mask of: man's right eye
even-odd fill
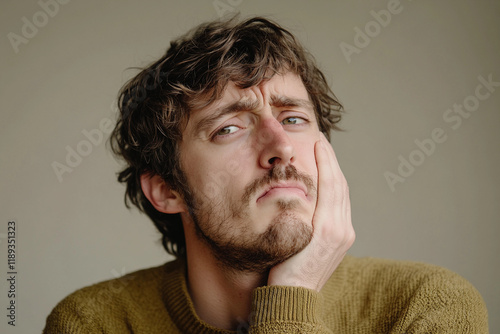
[[[214,137],[221,136],[223,136],[231,134],[239,130],[240,128],[236,126],[232,125],[228,126],[227,126],[220,129],[215,133]]]

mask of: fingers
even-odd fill
[[[320,208],[327,203],[327,198],[328,190],[329,186],[333,185],[334,181],[334,177],[331,171],[332,167],[327,148],[324,142],[323,138],[321,138],[320,141],[316,142],[315,148],[315,152],[318,175],[317,186],[317,192],[318,192],[316,209]]]
[[[316,209],[313,221],[313,225],[318,237],[330,241],[334,240],[341,244],[350,246],[354,241],[354,231],[352,227],[349,193],[347,182],[341,170],[333,148],[325,136],[322,133],[320,140],[316,143],[315,150],[318,173],[317,190],[317,200]]]
[[[343,173],[337,160],[336,155],[330,143],[327,139],[323,133],[321,133],[321,141],[325,148],[328,157],[330,170],[328,172],[332,174],[333,180],[333,184],[337,186],[336,188],[344,189],[347,187],[347,183]]]
[[[325,136],[321,132],[321,139],[316,144],[315,149],[316,161],[318,173],[317,190],[318,194],[316,209],[316,216],[323,216],[325,212],[330,211],[332,205],[336,206],[345,207],[349,197],[347,183],[338,163],[336,156],[333,149]]]

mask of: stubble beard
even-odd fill
[[[306,186],[309,194],[316,194],[316,189],[311,177],[306,174],[298,172],[294,166],[290,165],[285,168],[273,167],[266,176],[253,182],[247,186],[244,194],[238,202],[226,195],[215,199],[202,200],[200,195],[193,195],[193,205],[190,210],[197,236],[208,245],[220,265],[226,269],[230,269],[238,271],[263,273],[304,249],[312,239],[313,229],[310,222],[304,221],[293,211],[301,203],[296,199],[288,200],[278,199],[277,204],[279,211],[269,224],[266,230],[261,233],[250,232],[245,226],[252,223],[249,216],[249,205],[251,196],[263,186],[272,182],[295,180],[303,182]]]

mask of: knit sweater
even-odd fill
[[[394,334],[427,333],[488,333],[487,313],[485,305],[478,291],[463,278],[445,269],[425,264],[369,258],[356,258],[347,256],[331,277],[320,293],[302,287],[265,286],[254,289],[252,297],[252,312],[248,319],[240,319],[240,325],[237,332],[224,331],[209,325],[197,316],[187,289],[185,263],[178,259],[162,266],[138,271],[116,279],[100,283],[77,291],[67,297],[57,305],[47,319],[44,334],[111,333],[197,333],[351,333],[359,334],[388,333]]]

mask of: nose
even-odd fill
[[[260,151],[259,162],[262,168],[268,169],[278,164],[287,165],[294,161],[294,148],[290,139],[280,122],[279,122],[273,117],[268,118],[270,119],[261,120],[261,125],[257,135],[257,146]]]

